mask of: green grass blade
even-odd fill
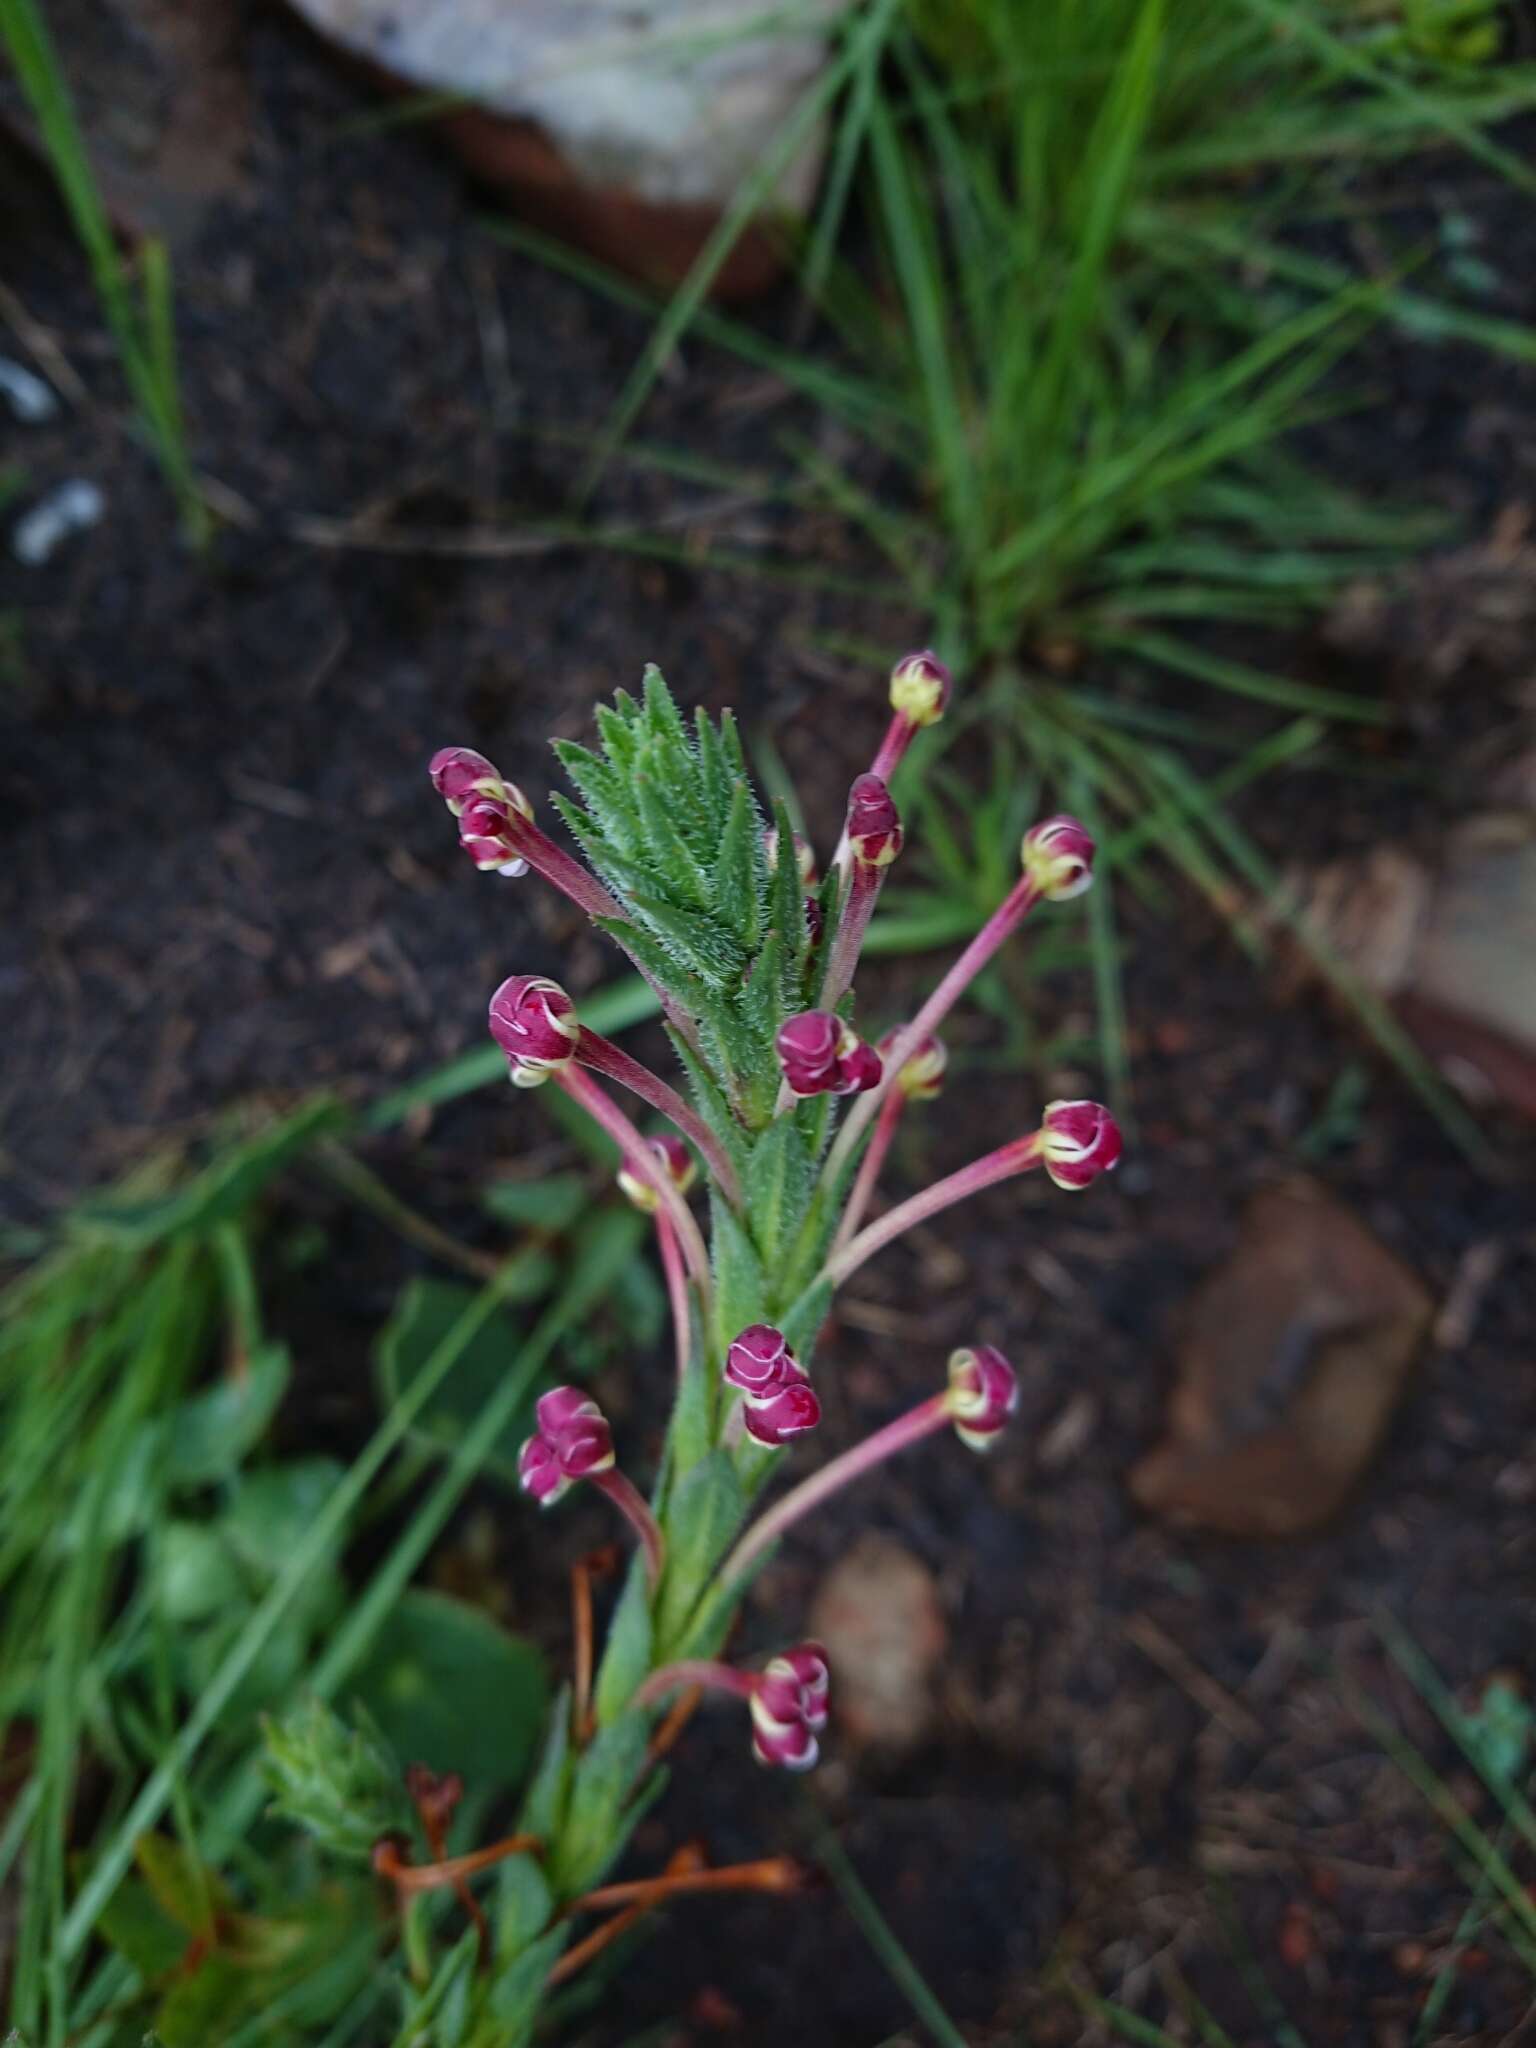
[[[963,2036],[944,2010],[858,1876],[850,1860],[824,1822],[819,1824],[816,1836],[816,1857],[833,1881],[857,1925],[914,2012],[942,2048],[967,2048]],[[1021,2038],[1017,2048],[1028,2048]]]

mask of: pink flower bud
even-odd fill
[[[774,1390],[764,1395],[747,1394],[743,1404],[743,1423],[748,1434],[765,1447],[777,1449],[815,1428],[821,1420],[820,1404],[808,1377],[792,1364],[782,1375]]]
[[[728,1349],[723,1376],[729,1383],[751,1394],[760,1394],[778,1386],[787,1365],[794,1370],[794,1362],[782,1332],[770,1325],[756,1324],[744,1328]]]
[[[882,868],[892,863],[902,851],[903,835],[900,816],[886,785],[877,775],[866,773],[856,778],[851,788],[847,816],[846,833],[856,861],[864,867]]]
[[[948,1360],[949,1390],[947,1400],[948,1411],[961,1440],[974,1450],[987,1450],[1019,1403],[1016,1373],[1002,1353],[989,1345],[955,1350]]]
[[[459,817],[460,843],[480,870],[519,876],[528,871],[528,863],[517,851],[514,811],[503,801],[476,795],[465,805]]]
[[[1085,827],[1071,816],[1057,815],[1033,826],[1025,833],[1021,846],[1021,861],[1025,872],[1041,896],[1051,901],[1064,901],[1083,893],[1091,886],[1095,844]]]
[[[770,1660],[755,1684],[750,1701],[754,1754],[765,1765],[801,1770],[812,1768],[819,1756],[818,1732],[827,1724],[829,1675],[822,1646],[809,1642]]]
[[[609,1471],[616,1464],[611,1431],[598,1405],[576,1388],[567,1386],[552,1390],[541,1397],[534,1408],[538,1432],[524,1443],[519,1458],[520,1485],[542,1506],[549,1506],[563,1495],[571,1483]]]
[[[493,994],[489,1007],[489,1032],[509,1059],[514,1085],[533,1088],[572,1064],[582,1030],[571,998],[558,984],[543,976],[513,976],[504,981]]]
[[[937,723],[944,715],[952,690],[952,674],[930,649],[905,655],[893,668],[890,680],[890,702],[893,709],[913,726],[926,727]]]
[[[1044,1112],[1041,1129],[1041,1158],[1047,1172],[1060,1187],[1071,1190],[1086,1188],[1102,1173],[1115,1169],[1122,1153],[1122,1137],[1117,1123],[1108,1110],[1097,1102],[1083,1101],[1053,1101]]]
[[[896,1086],[908,1100],[931,1100],[939,1095],[947,1068],[947,1049],[941,1039],[931,1033],[923,1038],[908,1056],[896,1078]],[[886,1034],[879,1042],[879,1051],[883,1064],[888,1064],[891,1052],[900,1034],[900,1028]]]
[[[801,884],[806,889],[814,888],[817,881],[815,851],[804,837],[797,833],[793,837],[794,854]],[[777,870],[780,835],[777,829],[770,827],[765,831],[763,841],[766,864],[769,872],[773,874]]]
[[[859,1040],[851,1031],[845,1033],[844,1043],[840,1046],[836,1080],[832,1092],[839,1095],[862,1093],[877,1086],[883,1077],[883,1062],[878,1052],[866,1042]]]
[[[681,1193],[686,1193],[696,1179],[696,1163],[686,1144],[674,1134],[663,1134],[648,1139],[648,1148]],[[653,1185],[631,1172],[626,1165],[617,1174],[617,1183],[634,1206],[647,1214],[654,1213],[661,1199]]]
[[[829,1012],[809,1011],[788,1019],[778,1032],[776,1046],[786,1081],[796,1095],[809,1096],[824,1092],[833,1086],[836,1076],[838,1052],[844,1029],[839,1019]]]
[[[460,815],[471,798],[478,795],[504,802],[506,785],[495,766],[484,756],[469,748],[448,747],[439,750],[429,763],[429,774],[435,788],[456,817]]]
[[[804,1097],[830,1092],[843,1095],[862,1092],[879,1084],[884,1068],[879,1054],[829,1011],[810,1011],[788,1020],[780,1029],[776,1044],[785,1079],[793,1094]]]

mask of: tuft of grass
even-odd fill
[[[64,204],[86,258],[146,439],[175,498],[185,538],[195,547],[207,544],[212,526],[190,455],[182,406],[175,340],[171,262],[163,243],[153,238],[140,244],[136,269],[122,255],[98,187],[58,51],[37,0],[0,0],[0,34],[35,120]]]

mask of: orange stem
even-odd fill
[[[456,1885],[464,1879],[515,1855],[539,1850],[542,1845],[538,1836],[520,1834],[458,1857],[421,1865],[410,1865],[401,1862],[397,1845],[386,1838],[374,1850],[373,1866],[379,1874],[393,1881],[401,1894],[412,1894],[446,1885]]]
[[[652,1902],[687,1893],[753,1891],[783,1894],[805,1889],[809,1876],[802,1865],[787,1857],[773,1857],[701,1872],[670,1875],[613,1884],[590,1892],[566,1908],[567,1914],[624,1906],[637,1901]]]
[[[557,1961],[546,1980],[546,1989],[552,1989],[576,1974],[652,1909],[654,1902],[646,1898],[620,1912],[597,1928]],[[669,1875],[703,1867],[703,1853],[695,1846],[685,1846],[677,1851],[666,1866]]]
[[[703,1687],[694,1686],[683,1692],[676,1701],[651,1740],[646,1759],[648,1766],[653,1766],[668,1754],[681,1736],[703,1698]]]

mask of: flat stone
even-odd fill
[[[719,214],[763,159],[828,59],[824,33],[849,0],[810,0],[803,31],[764,27],[760,0],[419,0],[289,0],[315,29],[384,77],[411,90],[460,95],[469,105],[444,117],[443,131],[473,169],[509,188],[523,211],[640,274],[681,275]],[[783,165],[764,208],[803,215],[810,207],[825,150],[825,122],[815,122]]]
[[[1430,1325],[1433,1304],[1427,1288],[1353,1213],[1313,1180],[1299,1176],[1260,1190],[1248,1204],[1233,1253],[1198,1286],[1186,1309],[1175,1386],[1169,1400],[1164,1439],[1131,1471],[1130,1488],[1139,1503],[1173,1522],[1245,1537],[1297,1536],[1315,1529],[1338,1511],[1365,1472],[1388,1426]]]
[[[918,1558],[892,1538],[872,1533],[864,1535],[824,1579],[811,1608],[810,1633],[826,1647],[832,1678],[832,1709],[840,1736],[892,1753],[913,1749],[921,1742],[934,1716],[934,1675],[947,1647],[948,1633],[933,1575]]]

